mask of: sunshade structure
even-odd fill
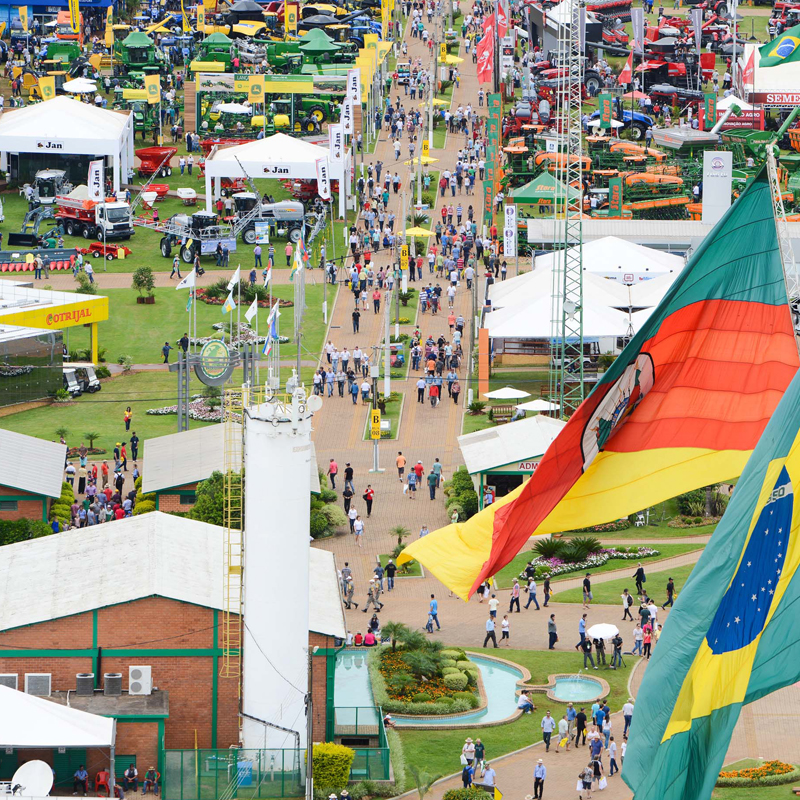
[[[556,403],[542,399],[538,399],[515,405],[516,408],[525,411],[533,411],[537,412],[556,411],[559,409],[559,405]]]
[[[298,46],[302,52],[308,54],[319,54],[332,53],[341,49],[343,45],[337,43],[321,29],[315,28],[310,30],[301,37],[302,43]]]
[[[222,178],[287,178],[317,180],[317,161],[322,158],[329,162],[330,177],[342,183],[345,169],[349,166],[349,159],[344,156],[341,162],[330,161],[330,149],[279,132],[273,136],[218,150],[205,160],[206,205],[209,213],[215,200],[220,197],[220,182]],[[343,213],[344,192],[340,191],[340,209]]]
[[[611,128],[617,129],[622,127],[625,125],[620,121],[613,118],[610,122]],[[590,120],[587,124],[588,127],[599,128],[601,124],[601,120],[597,119],[593,119],[595,120]]]
[[[514,189],[511,193],[514,203],[523,205],[554,204],[559,197],[563,196],[563,187],[557,179],[549,172],[545,172],[533,180],[521,187]],[[581,192],[573,187],[569,187],[569,200],[580,200]]]
[[[97,84],[90,80],[83,78],[78,78],[73,80],[68,81],[63,84],[63,88],[67,93],[80,94],[93,93],[97,91]]]
[[[432,231],[416,226],[406,230],[405,233],[406,236],[417,237],[430,237],[434,235]]]
[[[530,393],[525,391],[516,389],[512,387],[503,387],[503,388],[484,393],[484,396],[490,399],[504,400],[519,399],[530,396]]]
[[[598,623],[587,629],[587,635],[591,638],[606,640],[616,636],[619,632],[618,627],[610,623]]]
[[[622,100],[636,100],[645,99],[649,96],[640,91],[632,91],[622,95]]]
[[[114,719],[91,714],[4,686],[0,684],[0,746],[8,748],[112,748],[115,742],[116,723]]]
[[[217,106],[215,110],[222,113],[241,115],[252,115],[252,106],[248,106],[238,103],[222,103]]]
[[[121,190],[121,176],[127,176],[134,163],[134,127],[132,113],[106,110],[63,96],[59,96],[48,101],[18,109],[6,109],[0,119],[0,153],[47,155],[50,151],[59,157],[79,155],[111,159],[114,192]]]
[[[423,166],[438,162],[439,159],[428,156],[421,156]],[[420,163],[420,156],[415,156],[413,159],[405,161],[404,165],[408,166],[412,165],[416,165]]]
[[[455,65],[463,62],[465,60],[460,57],[448,54],[442,62],[448,65]]]
[[[719,100],[716,105],[718,110],[726,110],[731,106],[735,104],[741,111],[753,110],[754,106],[736,97],[736,96],[732,94]]]

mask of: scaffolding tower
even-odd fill
[[[558,182],[555,210],[557,217],[557,238],[554,244],[556,252],[553,274],[551,314],[550,367],[550,399],[558,404],[562,418],[570,416],[584,399],[584,365],[582,267],[582,151],[581,98],[584,71],[582,29],[583,9],[581,0],[562,0],[561,6],[565,6],[568,11],[559,27],[558,46],[558,69],[564,71],[558,81],[557,125],[559,132],[559,155],[556,174]],[[577,195],[574,203],[569,195]]]

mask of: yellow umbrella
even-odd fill
[[[448,54],[444,60],[443,63],[451,65],[462,63],[464,59],[459,57]]]
[[[420,237],[424,236],[426,237],[430,237],[434,235],[432,231],[424,229],[420,227],[413,227],[406,230],[405,233],[406,236]]]
[[[422,156],[422,164],[426,165],[438,162],[439,159],[428,156]],[[419,163],[419,155],[413,159],[404,162],[405,165],[415,165]]]
[[[449,106],[451,102],[442,100],[438,98],[434,98],[432,102],[434,105],[441,106]],[[419,107],[425,107],[428,103],[428,101],[425,101],[421,103],[420,102]]]

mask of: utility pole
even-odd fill
[[[373,356],[370,368],[370,373],[372,380],[372,408],[373,412],[377,410],[378,406],[377,400],[378,392],[378,380],[380,373],[380,364],[378,356],[380,349],[380,345],[372,345]],[[379,473],[384,471],[379,464],[379,443],[380,439],[373,438],[373,466],[370,473]]]
[[[391,364],[390,319],[391,311],[392,289],[387,292],[384,313],[384,383],[383,392],[384,398],[388,398],[391,392],[391,376],[390,378]]]

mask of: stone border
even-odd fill
[[[516,709],[512,714],[503,719],[486,723],[478,722],[458,722],[461,718],[475,714],[485,709],[488,704],[488,699],[480,672],[478,672],[478,686],[481,702],[477,708],[448,715],[413,715],[391,714],[393,719],[414,720],[442,720],[441,724],[426,724],[422,725],[404,724],[395,728],[395,730],[451,730],[468,729],[499,726],[519,719],[523,713],[520,709]],[[529,670],[521,665],[500,657],[471,651],[464,651],[469,655],[495,662],[512,668],[521,673],[521,677],[517,681],[517,695],[524,689],[530,689],[526,682],[532,678]]]
[[[577,702],[591,703],[607,696],[610,692],[610,686],[602,677],[591,675],[586,675],[585,680],[589,680],[594,681],[600,684],[600,693],[596,696],[588,699],[577,701],[571,701],[556,697],[554,693],[555,686],[557,679],[585,679],[576,673],[565,674],[562,673],[558,674],[552,674],[548,676],[548,685],[542,685],[525,687],[530,691],[545,694],[552,701],[560,703]]]

